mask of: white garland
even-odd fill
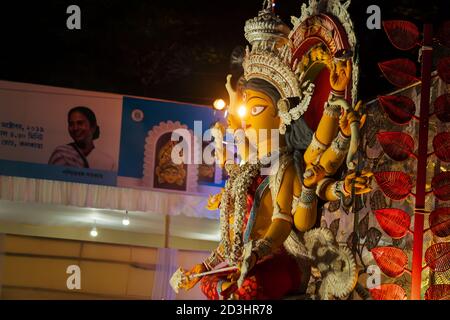
[[[227,167],[230,176],[226,183],[220,206],[220,216],[221,240],[224,250],[224,254],[230,264],[236,264],[241,259],[243,244],[243,226],[245,214],[247,210],[247,192],[254,179],[260,172],[261,165],[259,162],[255,164],[246,163],[239,167],[235,165],[231,165]],[[231,229],[229,221],[232,214],[233,220],[233,224]],[[231,238],[234,240],[231,245]]]
[[[240,261],[244,244],[243,242],[244,220],[247,210],[247,197],[248,189],[253,182],[254,178],[260,173],[263,166],[270,159],[275,162],[274,157],[283,157],[288,151],[287,147],[283,147],[275,151],[269,153],[263,157],[255,164],[247,162],[240,166],[235,164],[230,164],[226,165],[226,169],[229,175],[224,188],[220,205],[220,217],[221,243],[224,249],[224,255],[230,264],[235,264]],[[231,217],[233,217],[233,224],[231,227],[229,222]],[[233,242],[231,245],[231,238]]]

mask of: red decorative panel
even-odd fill
[[[333,55],[338,51],[342,49],[348,49],[350,48],[345,31],[341,24],[337,22],[337,20],[330,16],[323,14],[319,15],[313,15],[297,26],[290,34],[290,38],[293,44],[293,57],[298,59],[310,49],[311,47],[319,42],[323,42]]]
[[[410,193],[413,185],[409,175],[405,173],[398,171],[387,171],[385,172],[375,172],[374,175],[378,185],[386,196],[394,200],[402,200],[407,197]]]
[[[437,98],[436,99],[434,103],[434,109],[435,113],[439,120],[445,123],[450,122],[450,94],[448,93],[442,95]]]
[[[446,83],[450,83],[450,57],[446,57],[439,60],[437,67],[438,73],[440,78]]]
[[[435,195],[439,200],[446,201],[450,200],[450,172],[442,172],[433,178],[431,184],[433,191]]]
[[[384,21],[383,24],[384,29],[390,41],[397,49],[404,50],[408,50],[414,48],[418,43],[419,33],[418,29],[415,24],[408,21],[398,20],[390,20],[388,21]]]
[[[450,162],[450,132],[441,132],[434,137],[433,141],[433,145],[434,151],[437,157],[442,161],[446,162]]]
[[[450,300],[450,284],[437,284],[435,285],[431,285],[427,290],[425,294],[425,300]]]
[[[403,125],[408,123],[415,114],[415,106],[414,102],[410,98],[403,96],[381,96],[378,98],[380,103],[383,107],[390,120],[397,124]]]
[[[429,219],[429,224],[431,229],[433,233],[434,234],[439,237],[446,237],[450,235],[450,207],[442,207],[435,210],[430,214]]]
[[[379,67],[386,78],[390,83],[398,87],[404,87],[418,81],[418,79],[416,76],[416,67],[415,63],[408,59],[395,59],[387,61],[378,63]]]
[[[388,235],[394,239],[399,239],[405,236],[410,226],[411,221],[411,217],[404,211],[400,209],[390,208],[383,209],[375,210],[375,216],[378,222],[381,227]]]
[[[404,289],[398,285],[394,284],[383,284],[377,289],[369,289],[371,295],[374,300],[406,300],[407,298],[406,293]]]
[[[412,137],[405,133],[401,132],[381,132],[376,135],[385,153],[395,161],[402,161],[407,159],[413,154],[414,150],[414,141]]]
[[[425,255],[425,259],[429,267],[434,271],[440,272],[444,272],[450,269],[450,242],[440,242],[442,243],[437,243],[431,246],[426,250]]]
[[[400,249],[395,247],[377,247],[373,249],[372,248],[371,252],[375,260],[380,268],[387,276],[392,277],[398,277],[402,275],[406,267],[408,262],[408,258],[406,254]]]

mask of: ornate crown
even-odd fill
[[[244,77],[248,80],[255,78],[261,78],[267,81],[276,87],[281,94],[283,98],[301,96],[301,92],[298,79],[292,71],[290,65],[292,55],[288,37],[290,30],[286,24],[276,15],[272,12],[272,1],[264,1],[264,8],[259,12],[257,17],[247,20],[244,29],[246,38],[252,47],[251,51],[247,46],[243,63],[244,73]]]
[[[291,67],[292,54],[291,47],[291,43],[288,37],[289,29],[278,16],[273,13],[271,9],[272,1],[265,1],[265,8],[259,12],[257,17],[247,20],[244,29],[246,38],[249,42],[251,46],[251,51],[247,46],[243,64],[244,76],[247,81],[256,78],[265,80],[274,86],[280,93],[282,98],[288,98],[295,97],[304,98],[306,91],[302,93],[302,89],[298,76]],[[309,103],[303,103],[298,106],[296,113],[303,114],[306,110]],[[307,88],[307,95],[312,95],[311,88]]]
[[[289,27],[277,16],[272,11],[272,1],[265,0],[263,9],[259,11],[258,16],[246,21],[244,29],[246,40],[253,46],[259,42],[266,42],[270,43],[275,42],[279,45],[285,44],[287,42],[290,31]]]

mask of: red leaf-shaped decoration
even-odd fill
[[[446,57],[439,60],[437,67],[438,73],[440,78],[446,83],[450,83],[450,57]]]
[[[425,300],[450,300],[450,284],[437,284],[435,285],[431,285],[427,290],[425,294]]]
[[[378,222],[381,227],[388,235],[394,239],[399,239],[405,236],[408,231],[410,226],[411,220],[410,216],[404,211],[400,209],[390,208],[386,208],[384,209],[380,209],[375,211],[375,216]]]
[[[383,24],[384,29],[391,43],[398,49],[403,50],[407,50],[411,49],[417,45],[419,36],[419,31],[415,24],[408,21],[398,20],[390,20],[388,21],[384,21]]]
[[[374,288],[373,289],[369,289],[371,295],[374,300],[406,300],[407,298],[405,290],[403,288],[396,284],[382,284],[378,289]]]
[[[407,197],[410,193],[413,185],[409,175],[405,173],[398,171],[387,171],[385,172],[375,172],[374,175],[378,185],[386,196],[394,200],[402,200]]]
[[[450,269],[450,242],[440,242],[442,243],[437,243],[428,248],[425,253],[425,259],[428,265],[433,271],[440,272],[444,272]]]
[[[411,136],[405,133],[401,132],[381,132],[377,133],[377,137],[385,153],[391,158],[396,161],[402,161],[407,159],[413,154],[414,148],[414,141]]]
[[[439,200],[446,201],[450,200],[450,172],[442,172],[433,178],[431,184],[433,191],[435,195]]]
[[[408,261],[407,255],[399,248],[391,247],[377,247],[373,249],[372,248],[371,252],[376,262],[380,268],[387,276],[392,277],[398,277],[402,275],[407,265]]]
[[[447,93],[440,96],[435,100],[434,105],[434,109],[435,113],[439,120],[445,123],[450,122],[450,93]]]
[[[380,103],[383,107],[388,116],[389,116],[390,120],[397,124],[403,125],[408,123],[415,114],[415,104],[412,99],[404,96],[381,96],[378,98]]]
[[[433,233],[434,234],[439,237],[446,237],[450,235],[450,207],[442,207],[435,210],[430,214],[429,219],[429,224],[431,229]]]
[[[398,87],[404,87],[418,81],[418,79],[416,76],[416,67],[415,63],[408,59],[395,59],[387,61],[378,63],[379,67],[386,78],[390,83]]]
[[[450,132],[441,132],[434,137],[433,141],[433,145],[434,151],[437,157],[442,161],[446,162],[450,162]]]
[[[439,29],[437,37],[438,37],[440,44],[441,44],[449,48],[450,48],[450,21],[445,21],[441,26]]]

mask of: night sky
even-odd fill
[[[242,32],[245,21],[255,16],[262,6],[262,0],[228,1],[199,0],[195,1],[92,0],[80,1],[47,0],[30,3],[19,1],[9,4],[2,2],[0,10],[0,79],[82,89],[117,93],[203,104],[210,104],[217,97],[226,95],[224,87],[225,77],[229,70],[229,57],[234,47],[247,44]],[[423,21],[431,21],[436,25],[448,18],[449,7],[448,0],[394,0],[390,1],[364,0],[353,0],[349,10],[352,17],[360,44],[361,70],[360,98],[367,99],[395,89],[382,77],[376,62],[407,56],[417,62],[417,49],[404,53],[393,48],[382,30],[368,30],[366,26],[366,7],[374,3],[380,6],[383,20],[394,19],[407,19],[417,24],[420,29]],[[276,11],[289,26],[291,15],[300,16],[301,0],[277,0]],[[66,7],[76,3],[81,9],[82,30],[67,30],[66,25]]]

